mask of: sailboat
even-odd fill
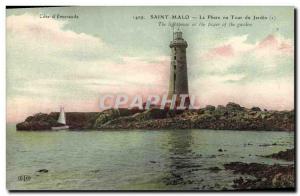
[[[62,130],[69,129],[69,127],[70,126],[66,125],[66,121],[64,109],[61,105],[60,110],[60,112],[59,117],[57,121],[57,123],[60,125],[53,127],[50,128],[53,130]]]

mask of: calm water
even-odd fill
[[[94,131],[78,132],[70,131],[48,132],[17,132],[13,126],[8,126],[7,131],[7,185],[8,189],[28,190],[32,189],[89,190],[146,190],[188,190],[192,189],[209,190],[216,190],[224,188],[231,189],[232,180],[240,176],[224,170],[223,164],[235,161],[249,162],[290,164],[291,162],[280,161],[261,157],[256,155],[266,155],[294,147],[294,133],[280,132],[232,131],[197,130],[173,130],[151,131],[142,130],[126,131]],[[18,181],[20,175],[31,175],[31,180],[26,182]],[[207,170],[215,166],[223,169],[219,172]],[[38,173],[39,169],[48,169],[49,173]],[[219,152],[220,147],[224,152]]]

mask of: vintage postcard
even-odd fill
[[[11,191],[49,190],[140,191],[201,191],[268,190],[272,191],[295,190],[295,113],[294,109],[295,81],[294,7],[222,7],[180,6],[100,7],[71,6],[67,7],[6,7],[7,131],[7,189]]]

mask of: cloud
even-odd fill
[[[24,40],[30,40],[31,44],[34,42],[37,44],[44,45],[58,49],[64,48],[62,49],[74,50],[74,46],[76,49],[89,47],[90,49],[94,49],[98,48],[105,47],[104,43],[100,38],[85,34],[86,33],[78,33],[68,30],[63,29],[67,23],[66,21],[61,21],[50,18],[40,18],[36,16],[28,14],[25,14],[17,16],[16,15],[8,16],[6,20],[6,24],[7,34],[11,37]]]
[[[254,68],[258,71],[273,71],[269,69],[271,68],[274,70],[282,64],[291,60],[293,60],[293,45],[292,40],[286,39],[279,35],[270,35],[263,39],[254,43],[248,43],[247,35],[243,35],[230,38],[224,42],[220,43],[212,48],[205,51],[202,51],[198,58],[198,62],[201,62],[201,69],[198,70],[201,71],[201,74],[218,74],[223,75],[230,74],[234,74],[234,70],[245,70],[245,72],[249,72],[249,69]],[[232,70],[232,73],[228,72],[228,71]]]
[[[77,69],[69,73],[69,77],[61,78],[49,78],[29,79],[25,80],[19,85],[14,84],[9,86],[9,91],[13,91],[14,96],[10,96],[8,100],[8,119],[11,121],[22,121],[27,115],[39,112],[49,112],[54,110],[60,105],[64,105],[67,111],[99,111],[98,102],[100,94],[118,94],[123,93],[127,95],[131,98],[135,95],[141,95],[145,98],[148,94],[165,94],[168,88],[169,64],[169,58],[162,57],[154,58],[151,63],[141,58],[124,57],[124,61],[119,63],[113,62],[99,61],[78,65]],[[16,110],[12,108],[20,107]],[[13,78],[9,77],[10,82]]]
[[[225,104],[229,101],[234,101],[247,106],[257,105],[263,107],[271,109],[290,109],[294,107],[293,103],[294,91],[294,81],[293,44],[292,40],[285,38],[278,34],[273,36],[272,34],[254,43],[248,42],[248,35],[232,37],[218,44],[211,48],[201,52],[198,58],[199,66],[195,65],[191,66],[192,78],[194,82],[191,85],[191,91],[199,96],[203,106],[204,104]]]
[[[143,94],[160,93],[167,90],[169,70],[169,57],[167,56],[132,56],[116,53],[114,49],[100,38],[83,33],[79,33],[66,29],[67,22],[50,19],[40,19],[37,15],[24,14],[16,16],[14,15],[7,17],[7,65],[8,69],[7,76],[8,115],[10,119],[19,121],[30,113],[43,112],[47,112],[59,105],[65,105],[67,110],[72,111],[84,110],[91,111],[98,111],[97,103],[100,93],[126,93],[130,95],[137,94]],[[17,111],[15,107],[20,107]]]

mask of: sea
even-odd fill
[[[231,170],[224,170],[224,164],[236,161],[248,163],[280,164],[284,165],[293,164],[292,162],[263,157],[264,155],[268,155],[294,147],[294,132],[214,130],[189,129],[183,130],[103,130],[67,131],[16,131],[15,125],[9,124],[7,128],[7,164],[6,181],[8,190],[146,190],[156,190],[160,191],[171,190],[232,190],[233,180],[240,177],[253,178],[253,176],[234,174]]]

